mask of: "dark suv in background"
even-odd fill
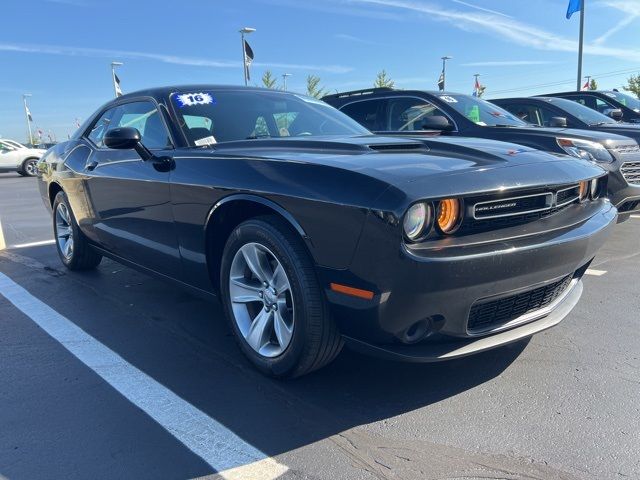
[[[543,95],[545,97],[560,97],[577,102],[587,107],[609,116],[617,120],[633,123],[640,123],[640,100],[630,95],[621,92],[613,91],[597,91],[575,91],[555,93]]]
[[[402,135],[421,139],[428,144],[437,136],[459,136],[498,140],[593,161],[609,172],[609,197],[620,212],[619,221],[627,220],[631,213],[640,210],[640,149],[636,141],[627,137],[605,132],[568,129],[564,128],[545,128],[525,122],[498,106],[473,96],[455,93],[414,90],[395,90],[388,87],[339,93],[325,96],[323,100],[351,117],[373,132],[389,135]],[[515,156],[518,152],[513,147],[505,145],[505,150],[512,150]],[[623,164],[628,171],[626,180],[621,169]]]

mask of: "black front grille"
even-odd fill
[[[621,171],[625,179],[629,184],[640,185],[640,162],[626,162],[621,167]]]
[[[477,233],[520,225],[542,219],[557,213],[569,207],[572,204],[567,204],[561,207],[552,208],[548,210],[521,215],[517,215],[483,220],[465,220],[459,229],[458,233],[462,235]]]
[[[562,295],[570,285],[574,275],[568,275],[560,280],[525,292],[495,300],[479,301],[472,306],[469,317],[467,329],[469,333],[476,333],[492,329],[501,326],[526,314],[547,307]]]
[[[559,205],[569,202],[574,201],[578,199],[580,194],[580,190],[579,186],[568,188],[569,189],[562,190],[557,193],[556,202]]]

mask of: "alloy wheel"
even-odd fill
[[[71,226],[71,219],[68,207],[63,203],[59,203],[56,209],[55,218],[56,231],[55,234],[58,247],[63,256],[68,260],[72,259],[74,246],[73,230]]]
[[[25,174],[26,172],[28,176],[36,176],[37,174],[37,161],[35,160],[30,160],[25,163],[24,168]]]
[[[258,243],[252,242],[244,245],[236,252],[231,265],[229,276],[229,292],[235,322],[245,341],[260,355],[271,358],[281,355],[291,343],[295,322],[295,315],[291,285],[282,264],[268,248]]]

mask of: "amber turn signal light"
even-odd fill
[[[579,185],[579,196],[580,202],[582,202],[586,200],[590,190],[590,182],[588,181],[581,181]]]
[[[439,231],[445,234],[450,234],[456,231],[461,222],[462,214],[461,202],[457,199],[445,199],[438,202],[437,213],[437,219],[436,221]]]
[[[340,284],[334,283],[330,283],[330,287],[332,291],[368,300],[372,300],[374,296],[374,292],[366,290],[356,288]]]

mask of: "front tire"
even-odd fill
[[[275,216],[265,216],[246,221],[238,226],[230,235],[223,254],[220,282],[222,299],[226,315],[241,349],[254,366],[267,375],[279,378],[290,378],[300,376],[322,367],[332,361],[340,352],[343,342],[334,321],[330,315],[311,260],[300,238],[286,222]]]
[[[23,162],[21,167],[18,171],[19,175],[27,177],[33,177],[37,176],[38,172],[38,166],[37,168],[38,158],[29,158]]]
[[[91,247],[86,238],[79,228],[69,204],[68,200],[64,192],[59,192],[55,198],[53,206],[53,228],[57,252],[63,264],[70,270],[88,270],[97,267],[102,260],[102,256]]]

